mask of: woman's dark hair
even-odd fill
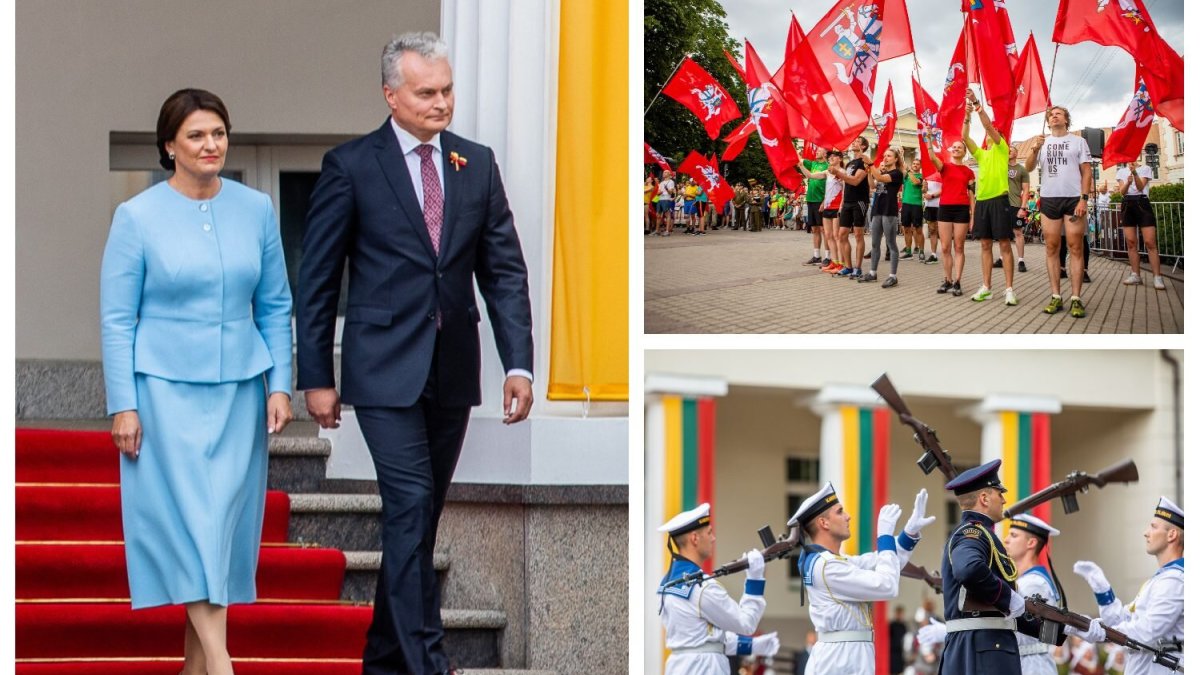
[[[165,143],[173,140],[187,117],[197,110],[207,110],[216,114],[223,120],[227,134],[231,128],[228,112],[222,100],[214,94],[205,90],[187,88],[175,92],[164,101],[158,118],[156,132],[156,144],[160,157],[160,165],[165,169],[172,172],[175,168],[175,162],[169,156],[165,148]]]

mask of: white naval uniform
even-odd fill
[[[666,648],[672,652],[666,662],[665,675],[728,675],[730,671],[728,655],[750,654],[751,639],[747,636],[754,633],[765,609],[766,603],[762,595],[765,582],[748,580],[741,601],[735,602],[721,584],[713,579],[692,586],[664,589],[661,584],[658,591],[662,603],[660,614],[666,633]],[[690,561],[678,558],[673,563],[664,581],[699,571],[699,567]]]
[[[880,550],[856,556],[841,556],[815,545],[805,547],[806,556],[799,562],[810,603],[810,616],[819,639],[812,649],[805,670],[805,675],[822,675],[826,674],[851,675],[858,674],[871,675],[876,672],[874,639],[858,641],[832,642],[822,640],[823,634],[847,631],[872,632],[872,602],[892,599],[898,595],[900,570],[909,560],[916,541],[901,533],[898,551],[893,537],[880,537]],[[884,543],[885,538],[893,541]]]
[[[1021,675],[1057,675],[1059,671],[1055,663],[1052,651],[1054,647],[1042,642],[1034,637],[1017,632],[1016,637],[1021,656]],[[1049,603],[1061,608],[1061,600],[1048,572],[1045,568],[1039,565],[1028,570],[1016,580],[1017,590],[1022,596],[1027,598],[1035,594],[1041,596]]]
[[[1123,633],[1135,640],[1157,648],[1156,642],[1161,639],[1177,639],[1182,641],[1184,636],[1184,560],[1181,558],[1162,567],[1141,588],[1132,604],[1123,607],[1111,590],[1105,594],[1097,594],[1097,599],[1100,603],[1100,617],[1104,625]],[[1168,668],[1154,663],[1152,656],[1144,652],[1129,650],[1126,655],[1125,675],[1166,675],[1171,672]]]

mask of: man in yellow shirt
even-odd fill
[[[989,147],[985,149],[979,148],[969,136],[969,111],[962,139],[979,166],[976,182],[976,197],[973,234],[980,240],[983,282],[981,287],[971,299],[976,302],[986,301],[991,295],[993,241],[998,241],[1006,283],[1005,304],[1012,307],[1018,304],[1013,288],[1013,276],[1014,268],[1011,244],[1014,222],[1010,211],[1008,193],[1008,164],[1009,148],[1006,140],[995,128],[973,92],[969,88],[966,94],[967,100],[977,113],[990,142]]]

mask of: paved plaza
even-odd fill
[[[1183,333],[1183,273],[1166,277],[1166,291],[1154,290],[1148,269],[1143,271],[1143,286],[1122,286],[1121,281],[1129,272],[1128,262],[1092,255],[1090,269],[1092,283],[1084,284],[1082,296],[1088,316],[1075,320],[1065,310],[1053,316],[1041,312],[1050,295],[1042,244],[1028,244],[1024,253],[1029,272],[1015,274],[1014,288],[1020,304],[1014,307],[1005,306],[1003,269],[993,269],[993,298],[979,304],[969,300],[981,284],[979,242],[967,241],[962,297],[934,293],[943,278],[941,263],[926,265],[914,259],[900,261],[897,287],[885,289],[880,286],[890,267],[881,260],[878,283],[862,283],[829,275],[803,263],[812,256],[812,236],[801,231],[773,230],[756,233],[721,230],[700,237],[677,232],[670,237],[645,237],[645,333],[671,333]],[[1063,280],[1064,297],[1070,296],[1068,280]]]

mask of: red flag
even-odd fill
[[[1048,90],[1040,58],[1032,32],[1031,32],[1021,52],[1016,73],[1017,90],[1013,118],[1017,119],[1043,113],[1049,105]]]
[[[789,134],[794,138],[812,138],[820,132],[808,119],[825,119],[819,112],[819,108],[812,105],[812,98],[828,92],[829,86],[821,72],[819,64],[811,53],[811,48],[804,44],[804,34],[793,13],[790,23],[784,61],[772,79],[778,90],[782,92],[788,119]],[[787,84],[790,77],[793,84]]]
[[[768,72],[748,39],[745,44],[747,64],[747,91],[749,115],[756,127],[765,153],[779,183],[791,190],[796,190],[801,183],[800,173],[795,169],[799,159],[789,134],[785,106],[780,93],[771,80],[763,77]]]
[[[726,50],[724,50],[725,56],[741,79],[745,80],[745,73],[744,69],[732,55]]]
[[[967,112],[965,96],[968,84],[968,29],[964,26],[951,61],[943,87],[939,128],[942,130],[942,147],[947,148],[955,142],[962,139],[962,129]]]
[[[705,190],[718,213],[722,210],[726,202],[733,198],[733,191],[721,175],[715,161],[704,157],[693,150],[679,167],[680,171],[693,177],[701,188]]]
[[[1102,164],[1105,169],[1113,165],[1134,160],[1140,156],[1154,119],[1155,111],[1139,66],[1133,97],[1121,120],[1113,129],[1103,150]]]
[[[939,121],[939,108],[938,101],[922,88],[915,76],[912,78],[915,112],[918,122],[918,134],[923,135],[927,128],[931,134],[931,147],[943,163],[949,162],[949,158],[944,139],[944,133]],[[931,176],[937,172],[936,167],[925,148],[924,143],[920,143],[922,173],[926,176]]]
[[[816,161],[816,151],[819,147],[815,144],[804,140],[801,155],[801,159],[805,160]]]
[[[715,139],[724,123],[741,117],[740,111],[726,90],[712,76],[689,57],[685,58],[670,82],[664,87],[663,92],[683,105],[700,119],[711,139]]]
[[[1008,56],[1010,69],[1015,70],[1019,60],[1019,54],[1011,21],[1006,5],[1006,0],[993,0],[994,5],[1003,37],[1003,43],[1005,51]]]
[[[1141,0],[1060,0],[1053,38],[1056,43],[1073,44],[1089,41],[1126,50],[1143,68],[1143,74],[1148,91],[1159,115],[1166,117],[1177,129],[1183,131],[1183,60],[1178,53],[1163,41]]]
[[[644,140],[644,164],[655,163],[665,171],[671,170],[668,160],[650,146]]]
[[[722,156],[722,161],[728,162],[732,161],[741,153],[748,141],[750,136],[756,129],[752,119],[748,119],[722,140],[729,144]]]
[[[877,0],[870,4],[855,0],[839,0],[810,32],[800,47],[788,55],[785,67],[788,100],[801,109],[816,134],[807,137],[827,147],[845,147],[868,125],[878,62],[912,53],[912,39],[905,0]],[[822,77],[815,76],[814,69],[819,69]]]
[[[883,132],[879,132],[878,141],[878,151],[873,163],[877,168],[880,164],[884,151],[889,147],[895,131],[897,114],[891,81],[889,81],[882,118],[884,122]]]
[[[998,102],[1005,102],[1013,90],[1013,70],[1006,51],[1004,30],[1001,24],[1001,18],[992,0],[963,0],[967,10],[966,20],[976,63],[979,69],[979,77],[988,101],[996,108]]]

